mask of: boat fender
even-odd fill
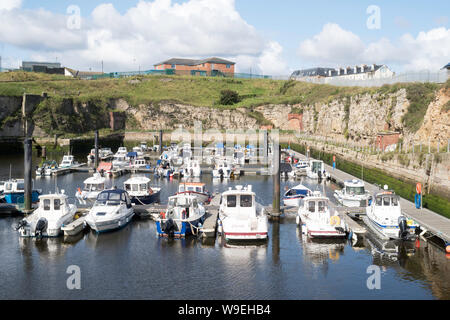
[[[335,226],[339,226],[341,223],[340,217],[338,216],[334,216],[330,217],[330,225]]]

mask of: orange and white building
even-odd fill
[[[235,71],[235,62],[230,61],[215,57],[199,60],[187,59],[173,58],[159,63],[154,65],[156,70],[174,70],[174,73],[178,74],[195,75],[214,75],[221,74],[233,76]]]

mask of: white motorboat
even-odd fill
[[[160,202],[160,192],[161,188],[155,187],[150,187],[150,181],[151,181],[148,177],[142,176],[133,176],[124,182],[124,188],[127,192],[131,199],[132,203],[139,205],[145,205],[157,202]]]
[[[184,237],[188,234],[198,235],[198,233],[204,221],[206,212],[204,207],[198,200],[196,196],[182,194],[169,197],[168,207],[165,212],[161,213],[159,217],[156,220],[157,233],[159,236],[178,237]]]
[[[226,241],[238,240],[266,240],[268,237],[268,219],[263,206],[256,202],[256,196],[250,184],[245,188],[239,185],[235,189],[229,188],[229,190],[222,193],[221,198],[221,203],[219,209],[219,229]]]
[[[203,203],[209,201],[211,197],[210,193],[206,190],[206,185],[205,183],[195,182],[180,182],[177,195],[178,194],[187,194],[189,195],[196,196],[199,201]]]
[[[49,194],[39,196],[39,207],[30,215],[20,221],[16,229],[18,230],[21,237],[58,237],[61,233],[61,229],[63,226],[72,222],[74,218],[77,208],[76,204],[69,204],[67,195],[63,193]]]
[[[174,171],[170,164],[170,162],[166,160],[158,160],[157,163],[157,165],[155,169],[155,175],[161,177],[165,177],[170,178]]]
[[[24,179],[10,179],[4,183],[2,197],[3,195],[3,201],[9,204],[19,205],[24,203],[24,193],[25,183]],[[32,189],[32,203],[35,203],[39,201],[39,196],[43,191],[39,189]]]
[[[185,167],[183,173],[184,177],[200,177],[201,175],[201,169],[200,164],[198,160],[187,160],[189,161],[185,161]]]
[[[394,191],[388,190],[388,186],[386,184],[383,191],[376,194],[371,202],[371,205],[366,208],[366,216],[363,217],[363,220],[370,229],[375,232],[376,235],[382,239],[409,239],[414,237],[415,231],[418,226],[414,221],[405,217],[401,211],[400,199],[398,195],[396,195]]]
[[[102,161],[108,160],[113,158],[114,154],[111,149],[112,148],[101,148],[99,151],[100,160],[104,160]]]
[[[143,141],[141,142],[140,143],[140,147],[144,153],[145,152],[149,150],[148,149],[147,142]]]
[[[297,224],[301,226],[303,235],[304,234],[311,238],[341,238],[346,236],[348,228],[344,220],[340,218],[339,214],[332,209],[329,204],[329,199],[318,191],[314,191],[312,195],[305,197],[303,201],[303,206],[299,207],[296,219]]]
[[[231,166],[229,165],[227,161],[223,160],[218,160],[212,172],[213,178],[230,178],[230,177],[232,170]]]
[[[341,205],[348,207],[366,207],[368,204],[368,202],[371,197],[369,192],[365,190],[364,182],[357,179],[344,181],[344,188],[341,190],[337,190],[334,192],[334,196]]]
[[[83,189],[79,188],[76,193],[75,196],[81,204],[85,205],[87,204],[92,205],[96,200],[98,195],[104,190],[105,190],[108,179],[100,175],[100,173],[94,173],[92,177],[87,178],[84,182],[83,181],[84,185]]]
[[[314,179],[327,179],[331,176],[325,171],[324,162],[321,160],[317,160],[314,159],[310,160],[309,165],[306,169],[306,174],[309,178]]]
[[[70,168],[74,166],[78,165],[78,163],[75,159],[73,155],[64,155],[62,160],[60,164],[59,163],[59,168]]]
[[[137,147],[133,147],[132,151],[136,153],[138,158],[141,157],[145,156],[144,155],[144,153],[141,147],[135,146]]]
[[[136,169],[142,168],[146,168],[150,165],[149,164],[146,159],[142,158],[138,158],[133,161],[132,160],[131,168]]]
[[[49,176],[50,176],[54,173],[52,172],[58,168],[56,161],[45,161],[41,166],[36,169],[36,177]]]
[[[305,169],[309,167],[309,161],[305,160],[299,160],[295,165],[296,168],[299,169]]]
[[[301,184],[289,189],[283,196],[283,202],[285,206],[292,206],[299,207],[302,199],[303,199],[307,196],[312,194],[311,190],[305,186]]]
[[[109,189],[101,192],[98,196],[93,206],[86,217],[85,221],[89,227],[99,233],[110,231],[126,226],[131,221],[134,214],[134,210],[132,206],[131,200],[128,194],[125,190],[117,189]]]
[[[113,158],[112,163],[113,167],[115,168],[119,168],[124,167],[129,165],[129,161],[126,154],[120,153],[121,154],[116,153]]]

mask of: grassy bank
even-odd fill
[[[364,179],[367,183],[383,185],[386,184],[392,189],[401,197],[414,202],[415,190],[415,184],[403,181],[393,177],[378,169],[371,169],[364,167],[363,171]],[[433,211],[450,219],[450,201],[442,197],[430,193],[430,194],[423,196],[423,207]],[[356,177],[361,178],[362,166],[352,162],[337,158],[336,161],[336,168],[341,170]],[[310,147],[310,153],[311,157],[322,160],[327,164],[332,165],[332,159],[333,155]],[[291,149],[306,155],[306,147],[303,145],[290,143]],[[287,148],[287,144],[282,144],[282,148]]]
[[[300,103],[306,105],[317,103],[328,103],[335,99],[349,101],[348,98],[359,94],[382,95],[393,93],[402,88],[410,88],[410,97],[421,96],[420,92],[426,92],[428,101],[431,92],[440,85],[412,84],[400,84],[383,86],[379,88],[349,87],[339,87],[328,85],[322,85],[290,80],[252,79],[237,79],[216,77],[152,75],[118,79],[82,80],[35,73],[15,72],[0,74],[0,95],[11,96],[21,96],[25,92],[33,94],[41,94],[46,91],[50,96],[57,98],[73,98],[76,102],[99,101],[107,102],[111,99],[123,98],[132,105],[156,103],[163,101],[172,101],[199,106],[223,108],[253,107],[268,104],[291,104]],[[236,91],[241,99],[239,103],[229,106],[219,104],[221,90],[229,90]],[[418,95],[413,94],[417,91]]]

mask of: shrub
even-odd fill
[[[236,103],[240,102],[241,98],[240,100],[239,94],[235,91],[231,90],[222,90],[221,93],[219,103],[222,105],[232,105]]]

